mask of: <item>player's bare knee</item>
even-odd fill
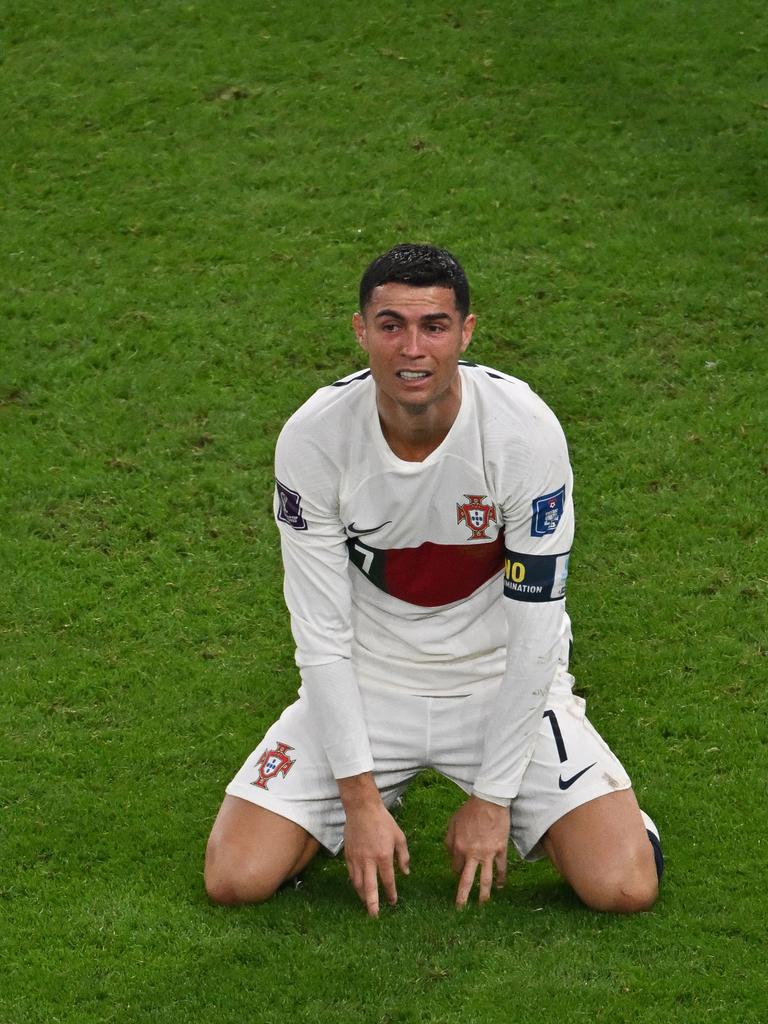
[[[596,879],[590,884],[579,887],[577,893],[582,901],[593,910],[609,913],[631,914],[649,910],[655,904],[658,894],[658,882],[656,877],[643,872],[633,872],[626,875]]]
[[[214,832],[211,836],[206,850],[204,872],[204,884],[208,898],[216,905],[233,906],[264,902],[274,894],[281,880],[260,870],[258,865],[236,844],[232,844]]]
[[[206,870],[204,874],[204,883],[207,896],[210,901],[215,904],[225,906],[233,906],[238,904],[237,894],[235,888],[232,884],[231,880],[218,873]]]
[[[227,906],[263,903],[273,896],[278,887],[270,880],[251,872],[240,870],[236,872],[225,872],[216,867],[206,865],[204,880],[206,893],[210,901],[218,905]]]
[[[658,894],[658,886],[656,880],[649,880],[648,883],[626,882],[620,885],[611,893],[606,905],[601,908],[607,912],[626,914],[639,913],[649,910],[655,904]]]
[[[657,900],[659,890],[656,878],[649,880],[641,886],[636,886],[629,890],[623,892],[622,905],[619,912],[628,913],[636,913],[650,910]]]
[[[269,886],[245,884],[238,880],[217,879],[213,880],[206,879],[206,892],[210,901],[217,905],[231,907],[264,903],[274,895],[276,888]]]

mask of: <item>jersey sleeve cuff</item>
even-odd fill
[[[329,745],[324,748],[332,769],[333,777],[338,780],[374,771],[374,762],[372,756],[355,757],[345,760],[349,753],[347,750],[334,747]]]
[[[487,802],[504,807],[509,807],[511,803],[511,798],[495,795],[473,788],[472,795]]]

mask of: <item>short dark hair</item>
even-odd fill
[[[361,279],[359,293],[360,311],[364,310],[375,288],[386,283],[401,283],[417,287],[442,286],[451,288],[454,293],[456,307],[463,319],[469,314],[470,292],[466,274],[457,260],[449,251],[426,244],[403,243],[394,247],[372,261],[366,269]]]

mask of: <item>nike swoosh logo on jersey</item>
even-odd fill
[[[575,782],[594,766],[597,762],[596,762],[584,768],[569,778],[564,780],[561,774],[559,778],[559,788],[562,790],[566,790],[572,786]]]
[[[358,536],[367,535],[376,532],[392,522],[390,521],[386,521],[378,526],[371,528],[357,528],[353,521],[353,523],[346,527],[346,531],[351,534],[354,534]]]

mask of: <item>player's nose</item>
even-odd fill
[[[401,343],[401,354],[410,358],[417,358],[424,355],[424,344],[417,326],[403,332]]]

